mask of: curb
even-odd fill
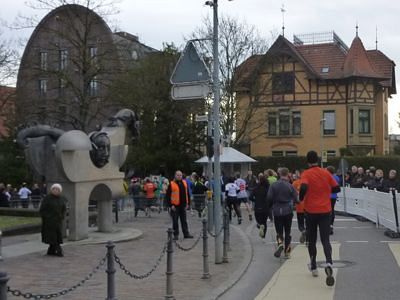
[[[218,287],[213,290],[208,296],[202,298],[202,300],[208,300],[212,299],[215,300],[221,297],[239,281],[244,275],[248,269],[253,259],[254,253],[253,246],[248,236],[240,227],[234,225],[230,225],[240,236],[243,242],[244,248],[244,258],[242,262],[236,271],[232,273],[230,277]],[[249,227],[253,228],[254,224]]]

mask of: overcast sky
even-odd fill
[[[400,64],[400,37],[399,30],[400,0],[394,0],[295,0],[278,1],[274,0],[219,0],[219,13],[240,18],[248,23],[256,26],[262,35],[269,37],[271,31],[281,32],[282,22],[281,8],[283,4],[286,11],[284,15],[286,29],[284,34],[290,41],[295,34],[329,31],[334,30],[349,47],[354,37],[356,22],[359,26],[359,35],[363,42],[366,49],[375,49],[376,28],[378,28],[378,48],[397,64]],[[201,24],[202,18],[212,13],[210,7],[204,5],[205,0],[126,0],[119,3],[120,14],[113,16],[118,26],[122,30],[138,35],[141,41],[155,48],[160,49],[163,42],[173,42],[178,46],[183,45],[183,37],[188,35]],[[7,21],[11,21],[20,13],[27,15],[38,14],[41,18],[46,12],[34,12],[24,5],[25,0],[0,0],[1,5],[0,18]],[[389,102],[389,127],[391,133],[400,133],[400,129],[396,122],[400,108],[400,96],[394,96]],[[31,32],[15,32],[11,34],[3,30],[3,36],[29,35]],[[397,84],[400,94],[400,80]],[[399,80],[400,74],[396,74]]]

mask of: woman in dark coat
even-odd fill
[[[42,242],[50,245],[46,255],[54,255],[62,257],[63,253],[62,249],[60,245],[63,243],[62,236],[62,222],[64,218],[66,210],[66,200],[62,195],[61,197],[62,188],[60,184],[53,184],[50,189],[50,193],[44,198],[40,207],[40,213],[42,220]]]
[[[271,207],[271,203],[267,202],[267,196],[269,188],[269,182],[261,172],[258,177],[259,181],[256,186],[253,190],[254,202],[254,210],[255,218],[260,230],[259,234],[261,238],[265,238],[266,233],[267,229],[267,219],[270,214]]]

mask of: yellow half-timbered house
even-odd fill
[[[383,155],[389,153],[388,123],[388,99],[396,92],[394,62],[379,50],[366,50],[357,34],[349,49],[345,44],[334,32],[330,33],[294,36],[294,43],[280,35],[265,55],[253,55],[239,67],[236,75],[237,127],[241,132],[240,142],[251,156],[295,156],[304,155],[311,149],[323,152],[330,156],[338,156],[341,148],[347,148],[355,154],[364,155]]]

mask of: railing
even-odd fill
[[[398,216],[400,212],[399,207],[398,199],[400,199],[400,194],[393,190],[389,193],[382,192],[360,188],[354,188],[344,187],[338,195],[338,199],[336,205],[335,210],[363,217],[377,224],[377,226],[381,225],[399,234],[399,225]]]

